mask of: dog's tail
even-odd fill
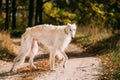
[[[11,71],[15,71],[19,65],[23,64],[27,55],[28,55],[31,50],[33,40],[31,36],[32,35],[28,35],[26,36],[25,32],[22,36],[21,41],[21,45],[20,50],[19,50],[17,55],[13,61],[13,65],[11,69]]]

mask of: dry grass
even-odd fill
[[[87,45],[91,45],[92,43],[92,45],[98,42],[99,41],[101,41],[110,37],[111,35],[112,37],[112,32],[111,31],[107,31],[107,30],[103,28],[93,27],[88,27],[90,26],[84,27],[80,26],[79,28],[78,26],[76,37],[73,41],[73,42],[78,43],[79,43],[86,46]]]
[[[8,53],[14,55],[15,55],[15,54],[18,50],[18,46],[13,43],[10,37],[9,33],[3,31],[1,32],[0,33],[0,46],[1,44],[0,49],[1,52],[0,53],[2,54],[6,53],[7,54]],[[2,52],[3,52],[4,53],[2,53]]]

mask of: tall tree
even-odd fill
[[[2,0],[0,0],[0,15],[2,12]]]
[[[44,4],[42,0],[36,0],[36,10],[35,21],[35,25],[42,24],[42,16],[43,8],[43,4]]]
[[[36,0],[36,10],[35,21],[35,25],[38,25],[39,23],[39,0]]]
[[[12,0],[12,30],[16,29],[16,0]]]
[[[33,26],[33,22],[34,10],[34,0],[30,0],[29,3],[29,11],[28,22],[28,26],[31,27]]]
[[[43,2],[44,1],[40,0],[39,7],[39,13],[40,11],[39,16],[39,24],[42,24],[42,18],[43,6]]]
[[[5,26],[5,30],[8,30],[9,26],[9,0],[6,0],[6,13]]]

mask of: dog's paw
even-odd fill
[[[17,73],[17,69],[11,69],[10,72],[13,73]]]

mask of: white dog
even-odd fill
[[[15,70],[19,67],[18,66],[24,63],[26,56],[28,56],[29,54],[30,58],[29,61],[30,65],[32,68],[36,68],[37,67],[33,64],[33,60],[36,53],[37,55],[38,49],[38,43],[42,43],[43,45],[47,47],[50,53],[50,59],[49,57],[50,63],[50,70],[54,70],[55,57],[57,53],[61,53],[63,56],[63,67],[65,67],[66,62],[68,58],[64,51],[67,47],[71,40],[71,39],[75,37],[76,29],[76,25],[74,24],[69,24],[60,26],[50,25],[44,24],[46,25],[38,25],[31,28],[27,28],[25,33],[22,35],[21,42],[21,47],[16,58],[14,59],[14,63],[12,67],[11,71],[17,71]]]

